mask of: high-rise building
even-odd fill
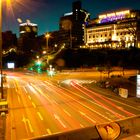
[[[119,10],[111,12],[104,13],[100,15],[96,18],[91,20],[90,21],[86,28],[85,33],[85,43],[87,47],[92,48],[121,48],[138,47],[140,48],[140,11],[138,10]]]
[[[31,37],[32,38],[37,36],[38,32],[38,28],[37,24],[32,23],[28,20],[24,23],[22,23],[19,25],[20,37]]]
[[[36,44],[35,46],[36,43],[38,31],[38,27],[37,24],[31,23],[28,19],[25,23],[21,23],[19,26],[19,29],[20,33],[19,31],[18,46],[18,50],[22,52],[23,53],[30,53],[37,49],[36,47],[35,49]]]
[[[17,39],[16,34],[12,33],[12,31],[4,31],[6,32],[2,32],[2,38],[3,44],[2,42],[2,47],[5,52],[11,49],[12,48],[16,48],[17,44]]]
[[[82,6],[81,1],[75,1],[77,2],[73,2],[72,7],[72,12],[64,14],[65,15],[61,17],[60,20],[59,26],[60,30],[61,39],[66,45],[67,46],[73,47],[79,45],[83,44],[84,42],[84,34],[85,24],[89,19],[89,14],[86,10],[82,9]]]

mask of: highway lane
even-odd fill
[[[94,125],[96,124],[114,120],[122,119],[126,117],[130,117],[138,114],[140,110],[134,108],[123,103],[119,103],[119,102],[107,99],[108,98],[101,97],[91,92],[90,94],[84,87],[80,87],[80,85],[74,84],[69,87],[62,87],[53,83],[48,79],[44,81],[40,80],[35,77],[26,75],[20,73],[8,78],[8,99],[10,110],[8,115],[7,128],[7,132],[11,132],[7,134],[7,139],[22,139],[52,134],[53,133],[62,132]],[[127,109],[123,108],[127,107]]]
[[[105,96],[100,95],[95,92],[94,92],[74,81],[70,84],[72,84],[72,88],[73,87],[81,92],[85,95],[89,97],[95,101],[93,102],[97,102],[100,104],[102,103],[99,103],[99,102],[100,98],[102,102],[103,101],[106,106],[110,106],[110,105],[119,110],[125,113],[127,116],[125,116],[126,117],[128,116],[129,117],[136,115],[139,115],[140,111],[140,108],[133,106],[129,105],[128,103],[124,103],[114,99],[114,100],[109,98]]]

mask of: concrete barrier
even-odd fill
[[[39,140],[37,139],[46,140],[110,140],[119,139],[117,140],[124,138],[140,133],[140,116],[135,116],[130,118],[118,121],[101,124],[94,126],[81,129],[69,131],[70,132],[59,133],[51,135],[49,135],[41,137],[31,138],[33,140]]]
[[[58,133],[51,135],[39,137],[33,138],[30,139],[33,140],[40,140],[38,139],[45,140],[99,140],[101,139],[99,135],[95,126],[91,127],[90,127],[79,129],[74,130],[62,133]]]

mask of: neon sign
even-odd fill
[[[130,13],[130,11],[128,10],[124,11],[122,11],[110,13],[102,15],[99,15],[100,23],[103,23],[115,21],[121,19],[125,18],[126,15]]]
[[[115,16],[107,17],[100,20],[100,23],[103,23],[115,21],[121,19],[125,18],[125,15],[117,15]]]

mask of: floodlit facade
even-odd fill
[[[88,48],[86,47],[93,48],[124,48],[135,47],[133,46],[140,48],[140,11],[136,10],[124,10],[120,11],[116,11],[102,14],[98,16],[98,18],[90,20],[90,21],[86,27],[84,36],[85,38],[85,44],[87,44],[83,47]]]
[[[30,53],[34,51],[34,53],[37,48],[38,47],[35,47],[37,43],[38,26],[39,25],[32,23],[28,20],[24,23],[19,24],[19,31],[18,46],[18,50],[23,53],[28,53],[26,52]]]
[[[24,23],[22,23],[19,25],[20,37],[36,37],[38,33],[38,28],[37,24],[32,23],[28,20]]]

